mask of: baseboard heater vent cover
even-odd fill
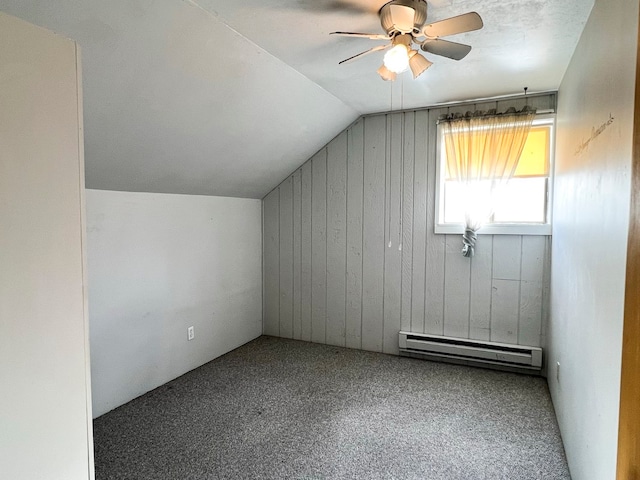
[[[401,355],[444,361],[518,371],[526,370],[534,372],[540,372],[542,365],[542,348],[499,343],[424,334],[418,334],[400,331],[399,336],[399,347]]]

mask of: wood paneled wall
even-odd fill
[[[436,121],[442,113],[524,105],[525,99],[511,99],[362,117],[323,148],[263,199],[264,285],[264,334],[388,353],[397,353],[399,330],[536,346],[543,345],[548,305],[550,242],[546,236],[480,235],[473,259],[461,256],[461,235],[433,234],[436,172]],[[555,109],[555,94],[530,96],[527,101],[541,109]]]

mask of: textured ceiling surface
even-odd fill
[[[439,103],[519,93],[527,86],[530,92],[557,89],[593,4],[593,0],[429,0],[428,23],[477,10],[484,20],[484,29],[447,38],[474,46],[470,54],[460,62],[427,54],[434,65],[415,81],[405,72],[394,83],[383,82],[375,72],[382,60],[382,51],[341,66],[338,61],[384,42],[327,35],[334,30],[382,33],[376,12],[386,1],[346,0],[83,0],[0,0],[0,10],[78,41],[82,51],[84,102],[86,182],[88,188],[261,198],[280,181],[358,117],[366,113],[427,106]]]

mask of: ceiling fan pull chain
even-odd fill
[[[405,145],[404,147],[405,140],[404,129],[405,131],[404,94],[404,76],[401,79],[401,112],[400,117],[401,125],[400,132],[401,130],[400,139],[401,144],[400,167],[400,188],[399,211],[399,215],[398,244],[399,242],[398,250],[402,252],[403,228],[404,200],[404,175]]]
[[[391,174],[392,171],[391,166],[391,162],[393,135],[393,117],[391,113],[386,116],[386,121],[385,125],[386,129],[385,136],[387,140],[385,151],[385,211],[387,227],[388,248],[392,248],[391,229],[391,187],[392,183]],[[393,87],[392,89],[391,97],[393,100]]]

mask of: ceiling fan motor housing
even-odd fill
[[[379,14],[382,27],[389,36],[399,33],[403,34],[408,33],[419,33],[427,18],[427,4],[425,0],[392,0],[381,7]]]

